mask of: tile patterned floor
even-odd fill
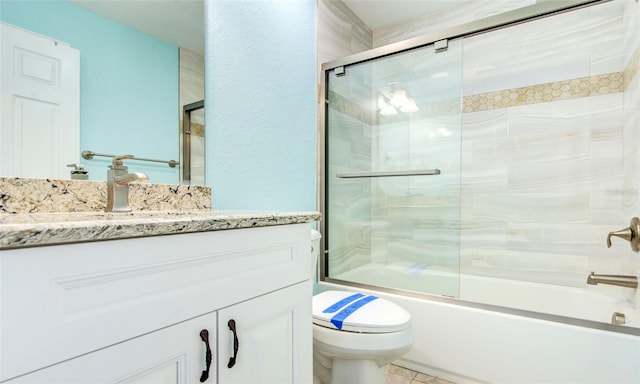
[[[387,368],[386,377],[386,384],[456,384],[449,381],[410,370],[405,368],[390,364]]]

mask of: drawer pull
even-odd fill
[[[208,330],[204,329],[200,331],[200,337],[206,346],[206,354],[205,358],[206,366],[206,370],[202,371],[200,379],[201,383],[206,381],[209,377],[209,373],[212,360],[212,353],[209,342],[209,334]]]
[[[229,359],[228,366],[228,368],[232,368],[235,365],[236,361],[237,354],[239,346],[239,341],[237,336],[236,325],[235,320],[232,319],[228,321],[229,330],[230,329],[233,333],[234,341],[233,346],[234,355]]]

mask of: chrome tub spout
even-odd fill
[[[587,284],[593,285],[602,284],[612,285],[631,288],[638,288],[638,280],[637,276],[617,275],[601,275],[591,272],[587,280]]]

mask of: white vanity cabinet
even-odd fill
[[[201,330],[207,329],[212,357],[208,383],[308,383],[312,381],[312,330],[311,326],[310,233],[308,223],[242,229],[7,250],[0,251],[0,341],[0,382],[15,383],[198,383],[205,368],[206,346],[200,336]],[[228,369],[229,360],[234,356],[234,340],[237,346],[234,365]],[[234,333],[228,326],[230,319],[236,324]]]
[[[305,282],[220,310],[218,314],[218,373],[219,383],[271,383],[275,384],[286,383],[311,383],[312,373],[312,319],[307,317],[312,310],[309,295],[312,287]],[[229,321],[233,321],[235,332],[229,326]],[[238,349],[234,351],[236,341]]]
[[[6,383],[19,384],[49,384],[58,383],[62,384],[81,383],[125,383],[136,384],[147,383],[161,384],[198,383],[205,366],[206,348],[199,335],[202,329],[209,330],[211,349],[215,346],[216,312],[209,314],[128,340],[34,372],[10,380]],[[211,362],[208,378],[204,383],[211,384],[216,383],[216,372],[215,361]]]

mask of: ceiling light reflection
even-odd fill
[[[413,98],[409,97],[405,90],[396,88],[391,93],[390,97],[382,93],[378,93],[377,106],[380,114],[384,116],[390,116],[398,114],[398,110],[404,113],[413,113],[420,110]]]
[[[405,91],[401,89],[400,89],[393,91],[390,99],[390,103],[395,107],[400,107],[408,102],[408,100],[409,100]]]
[[[398,111],[392,105],[388,105],[387,103],[387,105],[380,109],[380,114],[384,116],[390,116],[398,114]]]

